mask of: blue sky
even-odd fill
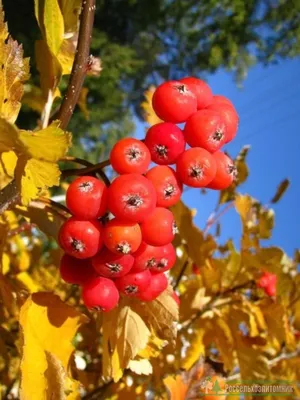
[[[240,116],[240,126],[237,136],[233,142],[226,146],[228,153],[235,157],[243,145],[249,144],[251,148],[248,157],[248,165],[250,169],[250,174],[247,182],[240,187],[240,193],[247,193],[266,204],[274,194],[280,181],[288,177],[291,181],[291,185],[279,203],[274,206],[276,217],[272,239],[266,245],[270,244],[282,247],[290,256],[300,245],[300,223],[299,200],[300,192],[299,167],[297,161],[300,156],[300,83],[299,79],[300,65],[300,59],[294,60],[285,60],[276,65],[265,67],[259,65],[250,69],[241,89],[236,86],[232,75],[222,70],[208,77],[207,81],[215,94],[223,94],[232,100]],[[189,206],[198,210],[195,220],[196,224],[203,228],[208,217],[215,207],[218,197],[216,192],[211,191],[203,197],[197,189],[186,191],[183,197],[184,202]],[[221,218],[221,242],[231,237],[238,245],[241,229],[239,218],[233,209]],[[137,137],[143,136],[144,128],[143,124],[137,124]]]

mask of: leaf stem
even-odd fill
[[[211,227],[225,214],[234,206],[234,202],[230,202],[224,209],[217,214],[213,213],[210,216],[207,221],[203,231],[203,234],[206,235]]]
[[[49,123],[50,116],[53,103],[54,99],[54,96],[52,90],[49,90],[48,95],[47,101],[45,104],[42,116],[42,127],[43,129],[47,127]]]
[[[88,166],[85,168],[79,168],[69,169],[62,171],[62,176],[63,178],[71,176],[73,176],[90,175],[94,173],[98,173],[105,184],[108,186],[110,185],[110,180],[102,169],[111,164],[110,163],[109,159],[104,161],[94,165],[89,163],[90,166]],[[77,159],[76,159],[79,164],[79,160],[81,161],[81,159]],[[68,160],[70,161],[74,161],[75,163],[75,160]]]
[[[90,48],[94,18],[96,6],[95,7],[96,0],[82,0],[82,9],[80,17],[80,24],[77,48],[76,49],[75,57],[69,82],[68,87],[59,111],[56,118],[60,120],[62,129],[66,129],[72,115],[80,94],[86,74],[89,62]]]
[[[187,268],[189,264],[189,260],[187,259],[184,263],[180,271],[174,286],[174,289],[177,289],[178,286]]]

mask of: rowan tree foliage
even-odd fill
[[[217,209],[202,230],[192,222],[196,212],[181,202],[172,208],[179,230],[174,241],[178,261],[169,274],[169,288],[157,299],[147,304],[123,297],[117,308],[106,314],[87,310],[82,304],[78,287],[65,284],[59,276],[58,265],[62,254],[56,243],[59,228],[69,215],[67,207],[53,199],[53,193],[65,194],[71,176],[93,173],[106,180],[105,171],[109,173],[108,163],[102,158],[99,164],[90,163],[108,152],[109,144],[132,130],[130,105],[140,104],[148,126],[158,122],[150,105],[154,81],[181,74],[213,70],[223,65],[241,75],[250,63],[250,45],[255,43],[257,60],[267,62],[276,57],[295,56],[299,51],[296,1],[291,8],[282,3],[242,2],[192,2],[100,1],[96,13],[92,47],[102,59],[90,57],[90,42],[95,9],[93,0],[38,0],[5,2],[0,11],[0,275],[0,390],[2,398],[38,399],[182,399],[214,398],[210,391],[222,395],[225,383],[237,380],[286,380],[291,382],[300,381],[299,333],[300,329],[300,280],[298,271],[299,251],[292,260],[280,247],[268,247],[263,242],[271,237],[275,218],[274,208],[289,185],[284,180],[267,206],[239,190],[249,174],[246,161],[249,148],[245,146],[236,158],[237,180],[229,189],[221,192]],[[230,240],[221,244],[218,235],[222,215],[232,207],[241,217],[242,232],[239,249]],[[269,296],[257,283],[265,271],[277,275],[276,296]],[[82,140],[87,138],[99,147],[81,152],[82,159],[74,157]],[[180,298],[179,308],[173,296],[175,290]],[[264,26],[268,28],[260,35],[258,29]],[[76,148],[72,154],[72,135]],[[218,228],[213,236],[211,227]],[[81,87],[87,75],[86,86]]]

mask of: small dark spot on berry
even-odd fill
[[[160,157],[165,158],[167,157],[167,153],[168,153],[166,146],[158,144],[157,146],[156,144],[155,150]]]
[[[155,258],[152,258],[148,260],[146,264],[147,266],[147,268],[151,268],[156,266],[156,262]]]
[[[126,154],[130,161],[137,160],[141,157],[141,153],[139,149],[133,147],[127,150]]]
[[[116,248],[117,251],[123,254],[129,254],[131,250],[131,247],[129,243],[127,242],[122,242],[124,243],[119,243]]]
[[[198,179],[202,177],[203,173],[202,169],[198,166],[193,166],[192,168],[191,166],[189,173],[190,177]]]
[[[142,198],[138,195],[134,194],[136,195],[130,195],[126,200],[126,204],[129,206],[138,208],[139,207],[143,204],[143,202]]]
[[[175,86],[176,89],[182,94],[186,92],[186,86],[182,84],[180,85]]]
[[[138,287],[133,285],[129,285],[125,287],[125,293],[128,294],[134,294],[138,292]]]
[[[235,165],[231,164],[230,163],[227,167],[227,170],[229,175],[233,175],[234,179],[238,178],[237,177],[237,169]]]
[[[214,134],[212,138],[213,140],[218,141],[222,140],[222,139],[224,136],[224,134],[222,130],[218,129]]]
[[[84,182],[79,185],[79,188],[81,192],[90,192],[92,190],[93,186],[93,184],[92,183],[87,181],[88,182]]]
[[[79,240],[78,240],[74,238],[72,238],[71,241],[71,245],[74,251],[79,252],[80,252],[84,251],[85,247],[84,243]]]
[[[168,264],[168,260],[163,258],[164,259],[161,259],[157,265],[158,270],[159,269],[162,269],[166,267]]]
[[[169,184],[164,190],[164,197],[167,198],[167,199],[172,197],[175,191],[175,187],[171,184]]]
[[[109,271],[113,273],[117,273],[121,271],[122,271],[122,267],[121,265],[117,263],[111,264],[110,263],[106,263],[107,268],[108,266]]]

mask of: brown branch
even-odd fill
[[[64,177],[72,176],[76,175],[75,176],[87,175],[92,173],[97,172],[99,173],[102,169],[111,164],[109,160],[106,160],[104,161],[94,165],[89,166],[85,168],[81,168],[67,169],[62,171],[63,178]]]
[[[80,17],[79,37],[74,61],[70,78],[66,94],[61,105],[60,109],[56,118],[60,120],[62,129],[66,129],[72,115],[80,93],[89,64],[89,56],[95,10],[96,6],[95,5],[96,0],[82,0],[82,9]],[[0,191],[0,215],[12,206],[19,202],[21,197],[15,179]]]
[[[183,265],[180,271],[176,281],[174,285],[174,289],[177,289],[178,286],[187,268],[189,264],[189,260],[186,260]]]
[[[66,129],[73,113],[80,94],[89,64],[90,47],[92,36],[92,32],[94,20],[94,16],[96,7],[95,4],[96,0],[82,0],[82,11],[80,17],[80,24],[78,42],[71,74],[68,85],[67,91],[65,95],[57,117],[61,122],[61,128]]]
[[[49,206],[50,207],[61,211],[62,213],[67,214],[68,217],[70,214],[70,210],[69,212],[68,208],[63,205],[48,198],[43,197],[39,197],[38,200],[39,201]]]
[[[227,213],[234,205],[234,202],[230,202],[224,209],[217,214],[213,213],[213,215],[208,219],[204,228],[203,233],[204,235],[208,233],[209,229],[220,219],[220,217]]]

